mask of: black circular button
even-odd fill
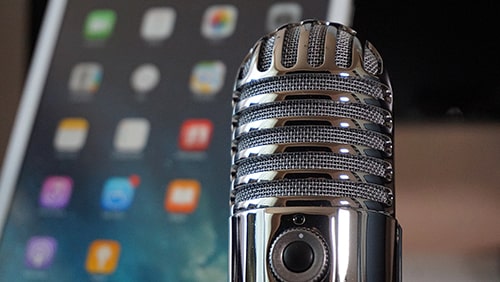
[[[329,263],[328,246],[320,233],[308,228],[300,227],[302,228],[291,228],[284,231],[275,238],[269,250],[269,261],[271,270],[278,281],[283,282],[287,281],[302,282],[317,282],[321,280],[327,272]]]
[[[295,241],[286,246],[283,252],[283,262],[288,269],[293,272],[300,273],[305,271],[309,269],[313,263],[314,259],[314,252],[310,245],[303,241]]]

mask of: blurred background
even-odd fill
[[[396,166],[397,216],[403,227],[404,281],[500,281],[500,184],[497,178],[500,172],[500,74],[497,42],[499,2],[482,0],[473,2],[437,1],[420,1],[357,1],[353,26],[362,40],[369,39],[379,50],[389,71],[395,94],[396,136]],[[41,0],[2,0],[0,4],[0,108],[0,158],[3,158],[38,30],[46,2]]]

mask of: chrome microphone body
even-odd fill
[[[352,29],[339,24],[314,20],[286,25],[259,40],[244,59],[236,79],[233,97],[233,113],[232,172],[230,234],[230,281],[350,281],[389,282],[400,281],[400,261],[401,231],[395,216],[393,169],[393,145],[392,90],[379,53],[368,41],[363,47]]]

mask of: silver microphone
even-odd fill
[[[289,24],[260,39],[245,58],[238,72],[233,95],[232,145],[230,243],[230,281],[376,281],[400,281],[401,277],[401,230],[395,216],[393,168],[393,144],[392,91],[381,57],[373,45],[367,42],[363,47],[351,28],[339,24],[308,19],[300,23]]]

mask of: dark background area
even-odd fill
[[[499,60],[495,39],[500,25],[498,21],[500,6],[498,1],[425,1],[357,1],[353,26],[361,37],[367,36],[382,54],[391,77],[396,99],[395,110],[400,119],[411,121],[446,120],[450,119],[454,120],[477,121],[500,120],[500,86],[497,80],[500,74],[498,66]]]

